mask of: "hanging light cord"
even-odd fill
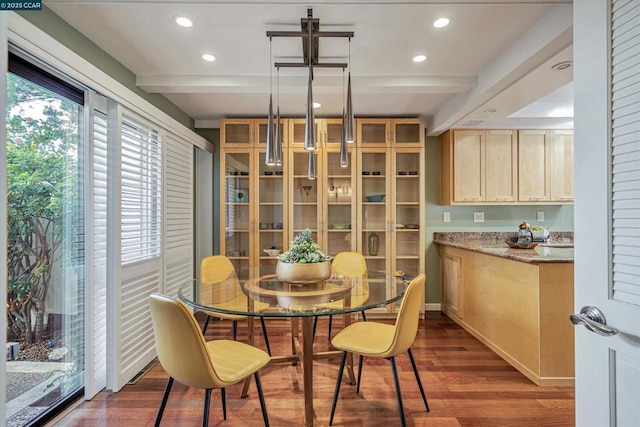
[[[269,40],[270,41],[269,58],[270,82],[270,94],[272,94],[272,50],[272,37],[270,37]]]

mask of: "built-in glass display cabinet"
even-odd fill
[[[266,119],[226,119],[221,122],[221,139],[229,136],[231,140],[221,140],[221,209],[223,213],[220,242],[221,252],[229,257],[237,269],[259,266],[261,272],[277,264],[276,254],[287,249],[294,236],[306,228],[311,229],[313,237],[324,252],[333,256],[342,251],[358,251],[364,254],[369,269],[405,273],[409,277],[424,271],[425,259],[424,201],[425,185],[423,126],[418,119],[357,119],[357,143],[348,145],[349,167],[340,167],[340,140],[342,132],[342,119],[316,119],[316,132],[318,148],[314,153],[317,173],[315,180],[308,177],[309,151],[304,149],[304,119],[283,119],[283,165],[278,167],[265,166]],[[396,306],[375,309],[380,313],[395,312]]]

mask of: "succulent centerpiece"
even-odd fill
[[[318,244],[313,241],[310,228],[307,228],[297,235],[291,243],[289,249],[278,256],[278,263],[276,267],[276,275],[279,280],[290,283],[304,284],[317,283],[329,278],[331,274],[331,257],[324,254],[320,249]]]

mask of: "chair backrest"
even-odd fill
[[[421,273],[412,280],[407,287],[396,318],[394,338],[389,350],[389,356],[394,356],[404,352],[411,347],[415,339],[418,328],[420,312],[420,308],[424,293],[426,277],[424,273]]]
[[[361,253],[355,252],[340,252],[333,258],[332,267],[337,274],[351,276],[361,276],[365,274],[367,270],[366,258]]]
[[[231,275],[236,275],[235,269],[231,261],[225,255],[213,255],[203,258],[200,268],[200,281],[204,283],[214,283],[224,281]]]
[[[218,388],[223,384],[216,373],[208,352],[206,348],[206,344],[196,320],[183,302],[158,294],[152,294],[149,298],[150,307],[157,353],[160,363],[166,372],[177,381],[187,386],[207,389],[212,388]]]

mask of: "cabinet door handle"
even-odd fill
[[[531,196],[527,199],[532,200],[543,200],[546,198],[543,196],[534,196],[536,197]]]
[[[575,198],[572,196],[560,196],[559,199],[562,200],[572,200]]]

